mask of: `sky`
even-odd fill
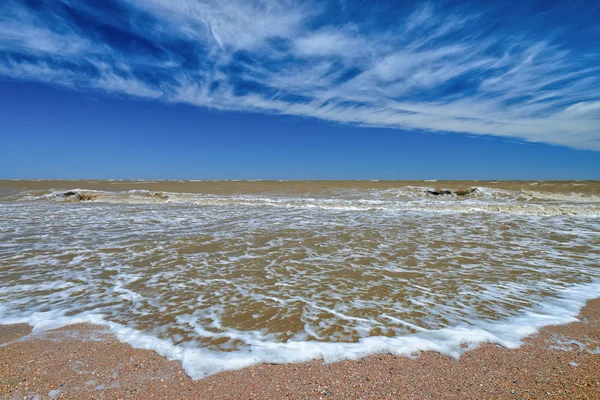
[[[600,179],[600,23],[600,2],[589,0],[553,1],[482,1],[245,0],[5,0],[0,3],[0,178],[310,179]]]

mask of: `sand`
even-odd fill
[[[323,365],[322,361],[281,365],[260,365],[237,371],[225,372],[195,381],[187,376],[178,362],[168,361],[152,351],[135,349],[119,342],[103,326],[75,325],[34,335],[27,325],[0,325],[0,398],[7,398],[126,399],[403,399],[533,399],[545,398],[566,399],[600,399],[600,298],[589,302],[579,315],[580,322],[546,328],[525,340],[524,345],[517,349],[507,349],[487,344],[465,354],[459,361],[433,352],[423,352],[414,359],[383,354],[370,356],[363,359]]]

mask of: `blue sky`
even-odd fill
[[[585,179],[600,178],[600,1],[442,1],[434,2],[338,0],[332,1],[252,0],[129,0],[97,1],[65,0],[4,0],[0,6],[0,177],[72,178],[321,179]]]

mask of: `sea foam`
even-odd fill
[[[517,316],[497,321],[470,321],[470,323],[436,330],[424,330],[416,334],[393,337],[378,336],[362,338],[356,343],[342,343],[311,341],[291,341],[283,343],[269,341],[259,342],[253,339],[253,345],[241,351],[225,352],[213,351],[190,345],[176,345],[171,341],[108,320],[101,314],[89,313],[67,316],[61,311],[37,313],[27,316],[3,316],[0,320],[2,324],[26,323],[32,326],[34,334],[77,323],[88,323],[107,326],[117,339],[135,348],[151,350],[168,359],[180,361],[187,374],[195,380],[223,371],[239,369],[261,363],[288,363],[308,361],[318,359],[328,363],[344,360],[354,360],[374,354],[385,353],[401,356],[415,357],[421,351],[435,351],[458,360],[465,351],[473,350],[483,343],[492,343],[508,348],[517,348],[522,344],[522,340],[545,326],[576,322],[578,313],[587,301],[600,296],[600,281],[589,284],[577,285],[561,290],[559,297],[543,303],[539,303]],[[0,310],[3,314],[9,310]]]

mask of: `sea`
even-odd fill
[[[226,370],[237,369],[261,363],[288,363],[319,359],[325,363],[383,353],[415,357],[422,351],[436,351],[456,358],[485,342],[511,348],[520,346],[524,338],[546,325],[572,322],[588,299],[600,297],[600,181],[100,181],[4,180],[0,182],[0,324],[29,323],[35,333],[75,323],[92,323],[107,326],[119,340],[181,362],[186,372],[195,379]]]

